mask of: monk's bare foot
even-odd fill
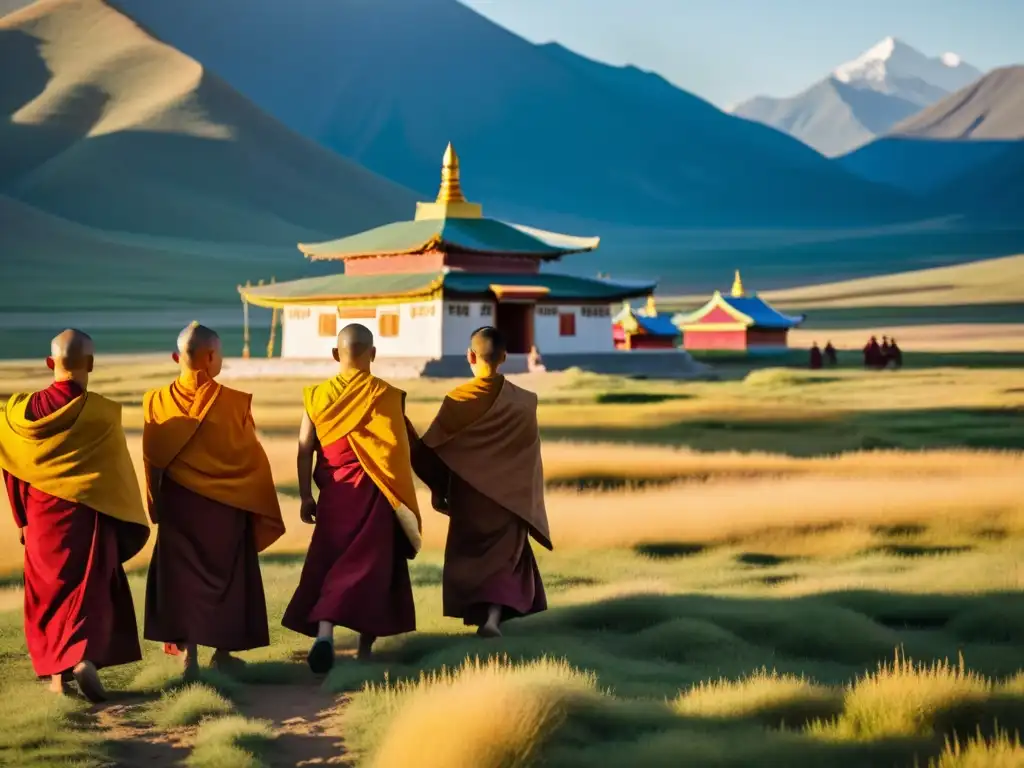
[[[214,669],[228,674],[238,672],[242,670],[246,667],[246,662],[226,651],[221,651],[217,650],[213,655],[210,666]]]
[[[498,625],[489,622],[480,626],[477,631],[477,635],[482,638],[490,639],[495,638],[499,638],[503,636],[501,631]]]
[[[317,638],[313,644],[308,654],[307,659],[310,668],[313,673],[319,675],[327,674],[332,669],[335,659],[335,651],[334,646],[331,640],[326,638]]]
[[[361,661],[368,661],[372,660],[373,656],[372,650],[376,637],[370,635],[360,634],[357,652],[357,659]]]
[[[90,661],[83,661],[73,669],[72,674],[83,696],[93,703],[100,703],[106,700],[106,693],[102,684],[95,666]]]
[[[60,674],[56,675],[52,675],[48,687],[49,692],[60,695],[64,695],[68,693],[65,676]]]

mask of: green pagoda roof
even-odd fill
[[[606,279],[596,279],[555,274],[516,274],[439,271],[426,273],[404,274],[348,275],[340,274],[238,289],[245,301],[256,306],[275,307],[318,304],[329,305],[387,301],[424,301],[447,295],[472,297],[492,294],[504,288],[539,292],[548,300],[615,302],[650,294],[656,286],[656,282],[617,283]]]
[[[455,250],[483,254],[496,253],[539,257],[543,259],[555,259],[567,254],[594,250],[601,239],[575,237],[519,226],[488,218],[442,218],[394,222],[344,238],[315,244],[300,244],[299,249],[312,260],[326,260],[419,253],[431,250]]]

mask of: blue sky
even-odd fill
[[[757,94],[781,96],[794,94],[829,72],[836,65],[854,57],[890,34],[933,56],[952,50],[981,70],[1024,61],[1024,0],[461,0],[466,4],[535,43],[555,40],[584,55],[614,64],[630,63],[658,72],[676,84],[724,107]]]

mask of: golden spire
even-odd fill
[[[744,295],[744,290],[742,281],[739,270],[735,270],[734,282],[731,291],[731,296],[737,298],[742,298]]]
[[[443,159],[440,189],[436,201],[438,203],[453,203],[467,202],[461,189],[460,180],[460,169],[458,156],[453,146],[449,141]]]
[[[657,312],[655,298],[653,294],[649,294],[647,298],[646,307],[646,312],[648,317],[657,317]]]

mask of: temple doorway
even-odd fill
[[[534,305],[530,303],[512,303],[498,302],[496,308],[496,326],[505,338],[508,354],[528,354],[534,342],[533,337],[533,321]]]

